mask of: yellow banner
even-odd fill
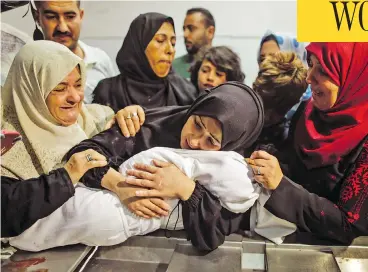
[[[353,1],[340,1],[318,0],[297,0],[297,35],[298,41],[305,42],[368,42],[368,0],[362,1],[357,0]]]

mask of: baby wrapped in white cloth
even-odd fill
[[[161,228],[173,229],[176,223],[176,229],[183,229],[181,206],[178,219],[176,211],[168,223],[168,217],[147,219],[136,216],[123,205],[115,194],[109,191],[87,188],[80,184],[76,188],[75,195],[62,206],[50,215],[38,221],[19,236],[10,238],[10,244],[18,248],[31,251],[38,251],[54,247],[80,243],[93,246],[107,246],[122,243],[131,236],[147,234]],[[186,150],[157,147],[140,153],[125,161],[120,167],[120,172],[125,176],[128,169],[132,169],[135,163],[151,164],[152,160],[156,159],[173,163],[189,177],[203,185],[213,194],[218,197],[223,207],[235,213],[243,213],[253,206],[258,214],[254,217],[252,225],[257,233],[257,224],[262,224],[261,219],[267,222],[262,229],[262,235],[277,242],[281,237],[291,233],[295,230],[295,226],[285,221],[269,215],[264,219],[263,208],[254,204],[259,199],[268,199],[269,195],[267,191],[260,187],[253,179],[253,173],[251,169],[244,161],[243,157],[236,152],[214,151]],[[167,201],[173,210],[178,203],[178,199]]]

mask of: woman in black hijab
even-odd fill
[[[115,112],[129,105],[140,105],[146,108],[151,108],[175,105],[190,105],[197,97],[197,92],[194,86],[174,72],[171,68],[172,62],[175,56],[175,47],[176,39],[173,19],[165,15],[158,13],[146,13],[138,16],[131,24],[123,43],[122,47],[118,53],[116,60],[121,74],[115,77],[104,79],[99,83],[94,91],[94,103],[110,106]]]
[[[242,154],[243,150],[251,145],[257,138],[263,126],[263,105],[260,98],[249,86],[236,82],[227,82],[203,94],[190,106],[173,106],[147,110],[145,122],[135,137],[127,138],[122,135],[121,131],[117,125],[77,145],[68,152],[67,159],[75,153],[89,149],[93,149],[108,157],[109,166],[90,171],[83,177],[83,181],[87,186],[100,188],[103,175],[108,171],[108,167],[116,168],[125,160],[142,151],[158,146],[176,148],[212,150],[235,151]],[[203,138],[201,129],[209,130],[203,127],[203,124],[198,124],[205,118],[210,120],[213,128],[217,123],[220,130],[220,137],[215,137],[213,132],[209,137],[212,139]]]
[[[117,125],[91,138],[80,143],[69,151],[66,158],[70,157],[75,153],[93,148],[108,159],[108,166],[94,169],[87,172],[81,180],[86,186],[98,188],[105,188],[116,193],[122,202],[135,214],[148,218],[168,215],[169,206],[159,197],[135,198],[138,188],[125,183],[126,178],[117,171],[122,162],[140,152],[158,146],[176,148],[234,151],[243,154],[243,150],[251,146],[258,137],[262,129],[264,120],[264,112],[261,98],[249,87],[239,82],[228,82],[214,88],[203,94],[190,106],[173,106],[147,110],[145,122],[135,137],[125,138]],[[175,183],[184,185],[180,187],[186,190],[177,195],[182,201],[183,207],[184,225],[188,235],[194,246],[204,250],[214,249],[223,242],[226,236],[240,229],[249,229],[249,213],[243,214],[234,214],[221,207],[220,201],[203,186],[190,180],[176,168],[172,168]],[[214,120],[212,124],[219,124],[221,133],[220,146],[212,145],[214,139],[210,139],[208,130],[200,123],[199,116],[201,120],[206,117]],[[189,141],[193,138],[197,140],[197,146]],[[205,218],[211,219],[207,224]],[[217,230],[220,225],[221,231]]]

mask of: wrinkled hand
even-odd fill
[[[130,211],[139,216],[144,218],[149,219],[153,217],[157,217],[158,218],[162,216],[167,216],[170,209],[170,206],[163,200],[159,198],[144,198],[132,197],[123,201],[123,205],[124,204],[128,207]]]
[[[128,106],[121,110],[116,113],[115,118],[117,122],[122,132],[122,134],[126,137],[130,137],[130,136],[134,137],[139,131],[141,126],[142,126],[145,121],[145,115],[144,111],[142,107],[137,105],[131,105],[133,106]]]
[[[64,166],[65,169],[68,173],[70,178],[74,184],[78,182],[83,175],[89,170],[96,167],[102,167],[107,165],[107,161],[105,157],[99,153],[91,149],[89,149],[82,152],[76,153],[72,155],[68,161]],[[89,162],[88,157],[90,160]]]
[[[254,173],[255,180],[262,185],[265,189],[275,190],[281,182],[283,175],[280,165],[277,158],[264,151],[256,151],[252,153],[251,158],[246,158],[245,161],[251,166]]]
[[[137,177],[135,178],[127,178],[126,183],[137,186],[148,188],[151,190],[140,190],[136,191],[136,196],[147,197],[180,198],[178,199],[187,200],[192,194],[196,184],[183,173],[173,164],[157,160],[153,160],[153,165],[140,164],[140,163],[134,165],[136,170],[128,170],[126,175]]]

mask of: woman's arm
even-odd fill
[[[129,146],[134,146],[134,138],[127,138],[123,136],[119,127],[116,123],[113,127],[96,135],[90,139],[85,140],[80,143],[71,149],[66,155],[67,161],[73,154],[90,149],[94,150],[106,157],[108,162],[108,165],[104,167],[96,168],[90,170],[85,174],[81,180],[86,186],[96,188],[102,188],[101,183],[103,178],[110,168],[117,170],[120,165],[123,161],[124,156],[129,156]]]
[[[40,177],[22,181],[3,176],[1,178],[1,237],[8,237],[17,236],[32,225],[39,219],[49,215],[74,195],[74,186],[67,172],[63,167],[52,172],[48,175],[41,175]]]
[[[220,201],[203,186],[198,183],[196,183],[194,191],[188,200],[182,201],[184,226],[188,238],[195,247],[201,250],[211,251],[217,248],[224,243],[225,237],[240,230],[250,230],[250,209],[245,213],[241,213],[235,214],[222,207]]]
[[[39,177],[21,181],[10,177],[2,176],[1,185],[1,237],[8,237],[18,235],[35,223],[38,220],[49,215],[65,203],[68,199],[74,195],[74,186],[87,170],[96,167],[100,167],[106,165],[106,158],[91,149],[87,151],[75,154],[70,158],[63,168],[58,169],[47,174],[44,174]],[[88,153],[91,158],[90,162],[85,159]]]
[[[338,203],[334,203],[327,199],[312,193],[291,182],[288,178],[283,177],[280,183],[273,192],[269,200],[266,202],[265,207],[276,216],[296,224],[301,231],[307,232],[311,232],[325,238],[331,239],[348,245],[356,237],[364,235],[368,235],[368,220],[367,216],[368,212],[368,143],[365,143],[362,151],[353,168],[343,182],[340,190]]]

